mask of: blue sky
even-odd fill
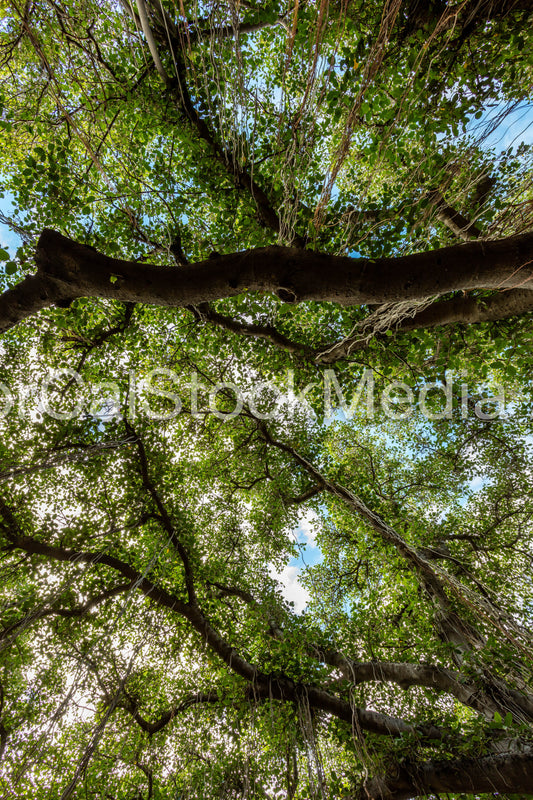
[[[533,144],[533,106],[529,103],[523,103],[506,115],[504,122],[499,124],[491,134],[485,139],[483,146],[488,149],[493,148],[499,151],[518,146],[522,141],[526,144]],[[468,127],[469,131],[480,134],[491,121],[496,119],[499,114],[505,110],[505,103],[486,110],[480,120],[472,120]]]
[[[12,257],[20,244],[20,240],[18,236],[12,232],[8,226],[0,222],[0,246],[3,248],[8,250]],[[12,202],[12,195],[7,192],[3,192],[3,198],[0,198],[0,211],[7,215],[11,215],[13,209]]]

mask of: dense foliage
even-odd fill
[[[533,797],[532,401],[530,396],[533,235],[531,108],[533,28],[529,1],[402,0],[172,3],[168,0],[0,0],[0,178],[2,182],[0,341],[0,788],[5,798],[159,798],[348,798]]]

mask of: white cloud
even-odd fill
[[[270,566],[269,570],[270,574],[281,586],[283,595],[287,601],[294,603],[294,608],[296,613],[301,613],[305,608],[310,599],[310,594],[299,582],[300,567],[294,566],[286,566],[282,571],[277,571],[274,567]]]
[[[298,526],[294,533],[296,538],[299,543],[303,543],[316,548],[316,528],[319,518],[316,512],[311,509],[307,509],[304,514],[299,520]]]
[[[468,482],[468,488],[473,492],[477,492],[479,491],[492,482],[490,478],[482,475],[476,476]]]

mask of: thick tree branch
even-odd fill
[[[463,295],[431,304],[419,312],[400,321],[394,328],[395,333],[409,332],[415,330],[455,324],[472,324],[502,320],[511,317],[533,312],[533,293],[526,289],[509,289],[489,296],[475,297]],[[312,359],[315,363],[325,365],[349,357],[357,351],[368,348],[369,336],[362,336],[361,331],[357,331],[332,346],[319,348]]]
[[[430,761],[416,764],[404,763],[385,777],[374,778],[347,800],[408,800],[442,792],[474,794],[500,792],[515,794],[519,792],[525,796],[533,796],[533,750],[522,753],[503,753],[480,758],[465,758],[447,761]]]
[[[462,289],[498,289],[533,288],[533,232],[490,242],[472,242],[419,254],[370,260],[328,255],[298,248],[270,246],[221,256],[177,269],[173,267],[159,267],[111,258],[50,230],[45,230],[40,238],[36,257],[38,272],[0,296],[0,333],[43,308],[76,297],[100,297],[172,307],[189,306],[225,297],[233,297],[245,291],[274,292],[282,300],[293,303],[311,300],[335,302],[344,305],[396,302],[400,300],[418,300]]]
[[[484,173],[476,182],[474,195],[472,202],[473,207],[477,210],[483,207],[486,203],[492,190],[497,182],[495,178]]]
[[[431,305],[400,324],[398,328],[399,332],[459,323],[468,324],[494,321],[533,312],[533,294],[527,288],[521,289],[502,290],[492,296],[478,297],[460,296]]]
[[[488,694],[485,689],[471,682],[466,681],[460,673],[438,666],[427,664],[388,662],[358,662],[347,658],[341,653],[323,648],[310,647],[310,652],[320,660],[329,665],[341,670],[346,679],[355,684],[370,682],[392,682],[405,689],[414,686],[421,686],[451,695],[465,705],[483,714],[487,719],[492,720],[496,711],[503,717],[510,711],[514,716],[518,714],[524,721],[533,721],[533,698],[522,693],[502,686],[498,695]]]
[[[14,326],[19,322],[43,309],[51,306],[57,301],[62,300],[59,296],[51,285],[47,285],[46,279],[39,272],[35,275],[27,277],[21,282],[0,295],[0,333]]]
[[[455,324],[472,324],[502,320],[511,317],[533,312],[533,293],[526,289],[512,289],[496,293],[490,296],[476,297],[464,295],[434,303],[419,312],[405,318],[394,326],[394,332],[399,334],[416,330]],[[192,309],[199,319],[208,321],[226,330],[242,335],[266,340],[287,352],[294,353],[316,365],[328,365],[350,357],[355,353],[368,347],[371,340],[377,337],[364,336],[360,328],[336,343],[324,344],[316,348],[291,340],[271,325],[264,325],[243,323],[216,312],[207,304],[203,304],[197,309]]]
[[[294,703],[298,703],[304,700],[313,708],[333,715],[351,725],[358,724],[363,729],[378,735],[393,736],[409,733],[416,734],[423,740],[435,739],[440,740],[447,737],[441,730],[430,724],[417,726],[410,725],[402,720],[381,713],[353,707],[345,701],[315,687],[295,684],[287,678],[269,678],[267,683],[254,684],[247,689],[247,695],[250,700],[266,701],[274,699]],[[158,732],[168,724],[180,713],[195,705],[220,702],[220,693],[214,692],[200,692],[185,699],[180,703],[162,714],[155,722],[151,723],[143,718],[137,710],[136,704],[129,701],[120,706],[130,713],[141,728],[151,734]]]

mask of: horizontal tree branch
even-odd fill
[[[446,761],[431,761],[415,764],[405,763],[398,767],[395,775],[393,768],[387,777],[377,777],[368,782],[346,800],[407,800],[443,792],[472,794],[501,792],[514,794],[519,793],[524,796],[533,796],[533,750],[522,753],[510,753],[496,754],[481,758],[465,758]]]
[[[108,257],[47,228],[41,235],[36,256],[37,272],[0,296],[0,333],[41,309],[77,297],[99,297],[164,306],[184,307],[238,295],[246,291],[275,293],[284,302],[327,301],[347,305],[382,303],[424,299],[458,290],[533,288],[533,232],[489,242],[476,241],[412,255],[375,259],[352,258],[325,254],[298,248],[273,246],[224,255],[179,268],[152,266]]]
[[[460,673],[443,667],[429,664],[418,664],[406,662],[358,662],[346,657],[341,653],[323,648],[311,648],[311,653],[320,660],[329,665],[341,670],[345,678],[354,684],[370,682],[392,682],[405,689],[414,686],[420,686],[449,694],[465,705],[483,714],[490,721],[497,711],[503,718],[509,711],[524,721],[533,721],[533,697],[503,686],[498,693],[487,694],[486,689],[466,680]],[[497,687],[498,681],[493,679],[494,685],[493,690]]]
[[[419,312],[400,321],[393,329],[398,334],[415,330],[455,324],[472,324],[502,320],[511,317],[533,312],[533,293],[526,289],[510,289],[484,297],[461,296],[433,303]],[[363,336],[360,330],[356,331],[337,343],[328,347],[324,346],[316,351],[312,361],[319,364],[330,364],[347,357],[360,350],[368,348],[369,336]]]
[[[431,305],[400,324],[398,331],[404,331],[460,323],[468,324],[494,321],[533,312],[533,293],[527,289],[508,289],[487,297],[477,297],[463,296],[457,297]]]
[[[349,703],[315,687],[304,685],[297,685],[285,679],[271,679],[267,685],[254,685],[247,688],[246,696],[249,701],[266,701],[274,699],[296,703],[306,701],[313,709],[325,711],[352,725],[357,724],[363,729],[376,734],[395,737],[407,733],[416,734],[423,740],[435,739],[440,740],[445,737],[440,729],[431,724],[415,726],[385,714],[360,708],[352,707]],[[178,714],[196,705],[220,702],[220,694],[216,691],[200,692],[186,698],[180,703],[165,712],[154,722],[150,722],[141,716],[135,703],[126,700],[120,707],[129,712],[142,729],[151,734],[158,732],[171,722]]]

